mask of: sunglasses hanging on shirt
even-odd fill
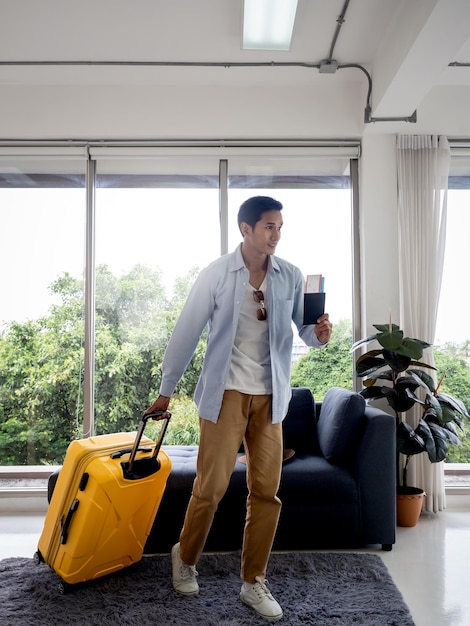
[[[257,320],[263,321],[267,319],[267,311],[265,305],[265,300],[263,292],[260,290],[254,290],[253,295],[254,301],[260,305],[260,307],[257,311]]]

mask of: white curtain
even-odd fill
[[[450,164],[450,149],[446,137],[433,135],[415,136],[397,136],[398,198],[400,313],[400,322],[405,335],[421,339],[430,343],[434,342],[445,249],[448,177]],[[445,493],[443,463],[431,464],[425,452],[415,456],[409,463],[408,484],[423,488],[427,495],[425,499],[424,510],[436,512],[445,508]],[[434,361],[432,351],[426,349],[423,360],[433,365]],[[418,419],[419,412],[415,411],[414,420]]]

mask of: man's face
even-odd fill
[[[275,253],[277,245],[281,236],[281,230],[283,223],[281,211],[277,210],[262,212],[261,219],[256,223],[254,229],[245,223],[244,238],[244,244],[249,246],[256,252],[263,254],[271,255]]]

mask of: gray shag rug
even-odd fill
[[[184,598],[174,592],[171,583],[171,564],[169,555],[146,557],[136,564],[116,574],[75,586],[65,596],[58,591],[59,577],[45,564],[36,565],[32,559],[11,558],[0,561],[0,623],[4,626],[59,626],[78,625],[100,626],[157,625],[245,626],[267,624],[239,600],[240,582],[239,575],[240,553],[203,555],[198,565],[200,592],[198,597]],[[336,626],[340,625],[375,626],[414,626],[409,610],[379,555],[354,553],[274,553],[271,557],[268,571],[271,591],[284,610],[283,623],[289,626]]]

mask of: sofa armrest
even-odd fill
[[[365,410],[363,434],[359,442],[353,469],[360,491],[364,543],[369,544],[381,543],[384,547],[395,543],[396,519],[396,431],[395,417],[381,410],[368,405]]]

